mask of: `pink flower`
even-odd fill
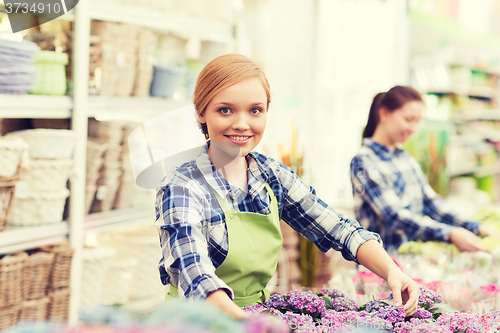
[[[483,285],[479,287],[479,291],[480,290],[490,295],[494,296],[500,293],[500,287],[497,285],[493,283],[488,283],[490,284]]]

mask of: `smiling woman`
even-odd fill
[[[235,318],[242,318],[246,316],[241,307],[263,302],[270,296],[266,286],[275,272],[283,240],[280,228],[280,220],[284,221],[311,241],[321,250],[325,252],[332,248],[341,252],[346,259],[359,262],[388,281],[395,296],[395,304],[406,302],[404,309],[407,314],[415,313],[418,297],[418,286],[398,269],[379,243],[379,236],[364,229],[354,220],[345,219],[317,197],[314,189],[305,183],[289,168],[275,160],[253,151],[264,134],[270,98],[269,84],[262,70],[250,59],[241,55],[229,54],[215,59],[204,68],[198,79],[194,95],[194,102],[201,129],[207,140],[197,158],[182,165],[164,179],[158,188],[156,207],[157,224],[163,255],[159,267],[162,283],[171,285],[167,298],[177,297],[196,299],[205,298]]]

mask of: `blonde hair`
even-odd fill
[[[266,111],[269,107],[270,101],[270,87],[264,72],[259,68],[257,64],[247,57],[239,54],[228,54],[216,58],[206,65],[199,75],[196,84],[193,100],[197,113],[199,116],[204,114],[209,103],[219,92],[247,78],[256,77],[260,80],[266,93],[267,99],[267,104]],[[201,130],[207,140],[209,138],[206,124],[199,123]]]

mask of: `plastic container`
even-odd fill
[[[57,53],[54,51],[41,51],[36,55],[35,64],[38,69],[38,78],[35,83],[33,89],[29,92],[33,94],[54,95],[64,95],[66,91],[66,74],[65,65],[68,64],[68,55],[65,53]]]
[[[164,67],[154,66],[153,79],[151,83],[150,94],[154,96],[166,98],[172,98],[174,93],[182,78],[182,77],[186,70],[184,67],[174,67],[176,66]]]

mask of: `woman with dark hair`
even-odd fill
[[[360,224],[369,230],[380,234],[386,249],[397,249],[402,243],[412,240],[433,240],[448,241],[454,244],[462,251],[486,251],[476,235],[500,237],[494,230],[476,221],[464,219],[454,213],[452,208],[447,205],[445,200],[434,192],[415,158],[400,146],[412,134],[416,131],[425,105],[419,93],[411,87],[395,86],[385,93],[380,93],[375,96],[371,106],[367,124],[364,130],[362,147],[360,151],[352,160],[350,164],[356,217]]]

